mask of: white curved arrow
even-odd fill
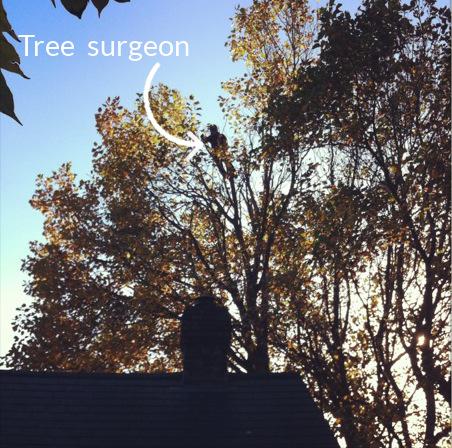
[[[152,112],[150,104],[149,95],[153,79],[160,66],[160,63],[156,63],[150,71],[146,79],[143,95],[146,113],[152,125],[158,133],[168,140],[180,146],[191,148],[193,148],[191,152],[187,155],[187,159],[189,159],[198,151],[204,147],[203,143],[194,133],[189,131],[187,134],[190,140],[185,140],[170,134],[158,124]]]

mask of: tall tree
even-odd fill
[[[320,14],[321,25],[317,45],[319,54],[300,74],[296,91],[292,96],[282,92],[274,97],[273,113],[285,133],[291,135],[299,130],[312,129],[311,139],[327,149],[332,183],[341,181],[366,193],[377,192],[384,201],[375,202],[361,218],[366,222],[372,222],[374,213],[380,214],[382,235],[374,241],[374,255],[387,257],[379,272],[368,271],[377,289],[374,304],[366,305],[366,333],[381,386],[390,388],[401,422],[401,432],[391,436],[401,446],[435,446],[448,434],[449,426],[444,414],[444,403],[450,402],[450,385],[447,326],[449,317],[450,211],[450,10],[431,1],[400,2],[396,1],[365,1],[355,18],[333,1]],[[406,413],[422,418],[425,426],[421,432],[410,431]],[[396,376],[402,362],[410,366],[404,377],[412,386],[404,389]],[[418,410],[412,398],[413,393],[422,403]],[[390,432],[394,432],[395,422],[391,425],[382,421]],[[355,293],[361,295],[364,289],[361,283]]]
[[[259,48],[258,31],[252,30],[253,47],[243,51],[234,39],[235,34],[247,33],[251,20],[270,33],[268,53],[249,63],[252,76],[228,82],[226,86],[231,95],[227,109],[237,136],[226,146],[205,149],[188,164],[184,162],[184,152],[158,136],[146,122],[141,98],[135,111],[123,111],[117,99],[107,102],[97,115],[97,127],[103,141],[93,152],[93,170],[91,179],[77,183],[68,164],[49,178],[41,178],[32,205],[44,214],[46,242],[32,244],[32,253],[23,268],[33,276],[26,291],[36,298],[31,307],[20,315],[17,325],[32,336],[17,343],[9,355],[10,365],[31,368],[111,369],[122,370],[138,359],[138,352],[151,354],[150,359],[177,364],[175,322],[189,296],[207,292],[216,294],[229,303],[235,317],[232,368],[254,372],[264,372],[270,369],[269,329],[278,298],[271,274],[273,259],[290,204],[301,200],[308,190],[312,167],[304,161],[310,149],[290,140],[284,143],[284,156],[270,143],[264,143],[264,135],[271,135],[271,125],[262,114],[262,105],[269,96],[270,62],[278,54],[278,61],[301,61],[306,46],[290,45],[281,51],[276,44],[312,20],[305,7],[295,8],[292,1],[256,3],[249,11],[239,10],[230,46],[235,58],[244,57]],[[166,86],[160,86],[151,96],[154,112],[160,123],[175,136],[198,128],[194,104]],[[295,68],[282,74],[288,80],[295,76]],[[266,68],[260,79],[255,77],[261,65]],[[151,369],[150,365],[137,363],[136,368]],[[51,344],[57,336],[62,344]],[[256,89],[254,96],[246,92]],[[124,339],[130,347],[124,348]]]
[[[294,370],[301,372],[320,407],[348,447],[443,447],[448,430],[447,379],[448,264],[450,260],[448,140],[449,110],[448,52],[449,12],[433,3],[365,2],[355,18],[333,3],[312,15],[305,2],[293,0],[254,0],[249,8],[237,8],[228,44],[234,59],[244,61],[248,70],[242,77],[225,82],[226,95],[219,99],[230,125],[229,145],[203,149],[188,163],[183,150],[160,138],[146,123],[142,98],[138,98],[135,110],[124,110],[117,98],[106,102],[95,118],[101,141],[93,150],[93,169],[89,179],[77,181],[68,163],[47,178],[41,176],[31,204],[45,215],[44,242],[34,242],[22,268],[31,275],[26,290],[33,299],[16,318],[17,340],[5,360],[8,366],[34,370],[132,370],[151,371],[180,368],[176,329],[181,311],[192,296],[211,292],[225,302],[233,314],[233,349],[230,355],[230,369],[243,371]],[[174,135],[199,131],[196,102],[161,84],[150,93],[156,119]]]

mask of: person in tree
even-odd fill
[[[212,124],[214,125],[209,125],[208,127],[210,134],[209,136],[201,135],[201,139],[203,143],[208,144],[206,143],[210,143],[211,147],[214,148],[223,147],[227,147],[227,139],[225,135],[220,133],[217,126],[217,125]]]
[[[210,143],[212,149],[216,150],[220,148],[221,156],[219,153],[215,154],[212,154],[212,156],[217,163],[218,167],[223,174],[227,173],[227,176],[235,176],[235,170],[233,165],[228,155],[229,154],[228,147],[228,143],[227,139],[225,135],[219,132],[217,125],[213,124],[209,124],[208,127],[210,134],[209,136],[201,135],[201,139],[204,144]]]

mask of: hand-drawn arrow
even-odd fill
[[[152,112],[150,104],[149,94],[153,79],[160,66],[160,63],[156,63],[150,71],[148,75],[145,83],[143,95],[146,113],[152,125],[158,133],[168,140],[180,146],[188,147],[193,149],[187,156],[188,160],[198,151],[204,147],[203,142],[193,133],[189,131],[187,134],[190,140],[185,140],[170,134],[158,124]]]

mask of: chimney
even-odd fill
[[[226,308],[210,296],[201,296],[191,305],[186,308],[181,318],[181,348],[183,356],[184,376],[184,381],[193,383],[202,382],[214,382],[224,380],[227,372],[227,355],[230,347],[231,337],[231,318]]]

